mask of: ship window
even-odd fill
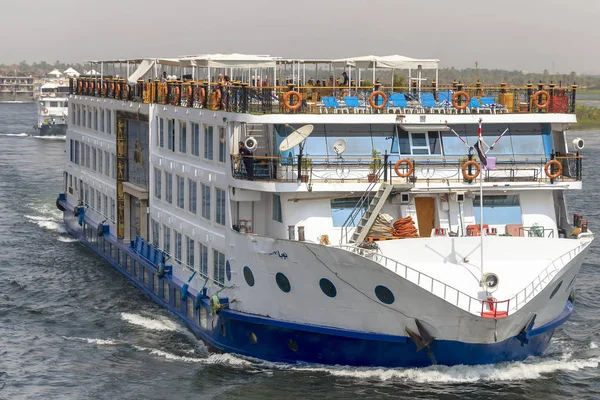
[[[192,297],[188,295],[188,296],[186,299],[186,306],[187,316],[189,319],[193,319],[194,315],[194,302]]]
[[[94,108],[94,130],[98,131],[98,112],[97,108]]]
[[[177,311],[181,311],[181,293],[180,289],[176,288],[174,290],[174,297],[175,307]]]
[[[159,134],[158,141],[159,147],[164,148],[164,119],[162,118],[158,118],[159,126]]]
[[[290,292],[291,288],[290,282],[289,281],[287,277],[282,273],[278,272],[276,275],[276,282],[278,286],[282,291],[286,293]]]
[[[115,223],[116,207],[116,202],[115,200],[111,198],[111,208],[110,219],[112,223]]]
[[[96,150],[95,148],[91,148],[92,158],[91,157],[92,163],[92,170],[95,171],[97,170],[97,161]]]
[[[191,147],[191,151],[192,155],[197,156],[201,155],[200,154],[200,139],[199,135],[200,125],[197,123],[191,123],[192,128]]]
[[[225,128],[223,127],[219,127],[219,162],[225,163],[226,161],[226,143]]]
[[[163,225],[163,248],[165,253],[170,256],[171,254],[171,229],[165,225]]]
[[[105,167],[104,172],[106,176],[110,177],[110,153],[107,151],[104,152],[105,160]]]
[[[391,304],[393,303],[395,299],[393,293],[387,287],[380,285],[378,285],[375,289],[375,293],[378,299],[383,303],[387,304]]]
[[[107,133],[112,134],[112,110],[107,110],[107,123],[106,127],[107,129]]]
[[[92,113],[91,109],[92,108],[88,109],[88,124],[87,126],[90,130],[92,127]]]
[[[361,199],[357,197],[348,198],[331,199],[331,213],[333,225],[335,227],[342,227],[347,220],[358,205],[360,200]],[[364,204],[353,217],[348,226],[355,227],[361,218],[365,211],[365,206],[371,202],[367,201]]]
[[[226,277],[228,281],[231,281],[231,267],[230,262],[231,261],[227,260],[225,266],[225,271]]]
[[[186,153],[187,151],[187,122],[185,121],[179,121],[179,152],[182,153]]]
[[[111,161],[112,171],[112,178],[115,179],[116,179],[116,171],[117,169],[116,156],[115,154],[111,154],[111,158],[112,162]]]
[[[199,242],[199,271],[201,275],[205,278],[209,277],[208,276],[208,247]]]
[[[175,230],[174,229],[175,243],[175,261],[181,264],[182,258],[182,237],[181,233]]]
[[[214,271],[213,279],[221,285],[224,285],[225,279],[225,254],[222,253],[216,250],[213,250],[213,255]]]
[[[160,247],[160,226],[159,222],[154,219],[152,219],[152,242],[153,246],[158,247],[156,248]]]
[[[168,126],[167,132],[168,138],[167,136],[168,142],[168,149],[174,151],[175,151],[175,143],[174,145],[175,139],[175,135],[174,120],[172,119],[168,119],[168,123],[167,128]]]
[[[194,240],[189,237],[190,236],[186,236],[186,258],[187,264],[190,268],[195,269],[195,257]]]
[[[337,291],[335,285],[329,280],[325,278],[321,278],[319,282],[319,285],[324,294],[332,298],[336,296],[337,295]]]
[[[226,210],[225,203],[225,191],[216,187],[216,214],[215,221],[217,224],[224,225],[226,224],[225,211]]]
[[[165,302],[169,303],[170,301],[170,295],[169,290],[170,292],[170,287],[168,283],[164,281],[163,282],[163,298]]]
[[[105,111],[106,110],[102,109],[100,111],[100,131],[103,132],[104,132],[105,128]]]
[[[522,224],[522,214],[518,195],[490,195],[483,197],[483,202],[484,224],[496,225],[515,224]],[[480,200],[479,196],[475,196],[473,203],[473,207],[476,224],[480,224]]]
[[[272,197],[272,219],[275,221],[282,222],[282,216],[281,199],[279,194],[273,194]]]
[[[255,280],[253,274],[251,270],[248,266],[245,266],[243,269],[243,274],[246,282],[250,287],[254,286],[255,282]]]
[[[205,126],[204,140],[204,158],[208,159],[209,160],[213,160],[213,127],[209,125]]]
[[[98,173],[102,174],[103,172],[103,150],[99,149],[97,149],[97,155],[98,169]]]
[[[201,185],[202,197],[202,217],[207,219],[210,220],[211,218],[211,210],[210,205],[211,201],[210,196],[211,198],[211,190],[210,186],[203,184]]]
[[[560,281],[559,283],[554,289],[551,293],[549,299],[552,299],[556,294],[560,288],[563,282],[564,281]]]
[[[256,344],[257,342],[257,337],[252,331],[249,336],[250,340],[252,344]]]
[[[439,132],[435,131],[423,132],[407,132],[399,129],[398,136],[398,149],[401,155],[441,155],[441,144]]]
[[[86,167],[89,168],[90,168],[90,164],[91,160],[90,159],[90,155],[91,147],[88,145],[85,146],[86,156]]]
[[[178,175],[177,176],[177,205],[179,208],[184,209],[185,207],[185,178]]]
[[[154,282],[153,286],[153,290],[156,295],[160,294],[159,293],[159,279],[157,274],[153,274],[152,273]]]
[[[296,352],[298,351],[298,345],[294,340],[290,339],[289,341],[288,339],[288,348],[293,351]]]
[[[168,172],[165,171],[165,178],[166,194],[165,199],[168,203],[172,204],[172,174]]]
[[[198,213],[197,212],[197,182],[193,180],[188,178],[188,210],[194,214]]]

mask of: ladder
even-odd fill
[[[394,188],[393,184],[382,183],[375,195],[372,199],[362,216],[353,233],[349,240],[350,243],[362,243],[365,239],[373,224],[374,224],[379,213],[383,207],[390,194]]]

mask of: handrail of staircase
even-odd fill
[[[340,245],[348,242],[348,232],[351,227],[352,223],[358,215],[361,209],[367,209],[369,202],[369,198],[374,188],[380,181],[381,176],[384,172],[385,164],[383,164],[377,171],[376,175],[377,179],[374,179],[369,185],[363,194],[350,214],[347,218],[342,226],[342,233],[340,239]]]

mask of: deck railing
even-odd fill
[[[459,290],[413,268],[407,266],[374,250],[366,249],[355,246],[346,245],[334,246],[340,249],[345,250],[371,260],[394,272],[398,275],[463,310],[481,317],[483,310],[492,309],[494,314],[499,317],[515,313],[531,300],[549,284],[557,273],[583,249],[587,244],[582,242],[579,246],[563,254],[553,261],[530,283],[526,287],[511,298],[503,300],[488,299],[477,299]]]
[[[140,81],[130,85],[126,79],[107,77],[103,78],[97,77],[70,78],[70,93],[72,94],[148,103],[167,104],[176,106],[255,114],[292,113],[310,114],[321,113],[367,113],[371,114],[394,113],[574,113],[577,84],[567,88],[541,84],[522,87],[513,87],[503,84],[494,87],[454,85],[433,87],[392,87],[380,85],[361,87],[269,86],[253,86],[239,82],[229,82],[225,85],[194,80]],[[430,99],[424,99],[423,95],[428,95]],[[353,97],[351,101],[343,97]]]

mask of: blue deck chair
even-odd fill
[[[324,96],[322,97],[323,105],[321,111],[321,112],[324,110],[326,114],[330,110],[335,113],[341,112],[340,113],[346,112],[347,114],[349,111],[348,107],[341,107],[335,97],[328,96]]]
[[[361,104],[359,100],[356,96],[345,96],[343,97],[345,105],[354,113],[359,113],[361,112],[366,113],[367,111],[367,107]]]
[[[501,104],[496,103],[494,97],[490,96],[485,96],[480,98],[480,100],[482,104],[482,108],[489,110],[490,110],[490,113],[502,112],[506,112],[508,111],[507,107]]]
[[[437,112],[439,113],[447,111],[442,107],[439,107],[434,98],[433,93],[421,93],[420,95],[420,99],[422,107],[427,111],[432,112]]]
[[[438,93],[438,107],[445,109],[446,112],[452,112],[456,109],[452,106],[452,94],[448,91],[441,91],[439,92]]]
[[[482,110],[482,105],[479,99],[475,97],[471,97],[465,111],[473,113],[473,112],[480,113]]]
[[[394,113],[398,112],[403,113],[412,113],[414,109],[408,105],[405,95],[402,93],[392,93],[388,100],[391,104],[389,110]]]

